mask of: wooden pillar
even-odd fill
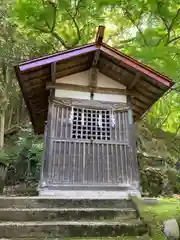
[[[44,135],[43,158],[41,168],[41,184],[46,184],[47,186],[47,180],[48,182],[50,177],[51,171],[51,163],[52,147],[52,138],[51,140],[52,131],[53,109],[53,101],[55,94],[55,89],[50,89],[50,92],[48,104],[48,112],[47,121],[45,125],[44,131]],[[52,63],[51,64],[51,83],[54,84],[56,83],[56,62]]]
[[[127,100],[129,109],[128,110],[128,121],[129,141],[132,157],[133,164],[132,162],[133,168],[132,173],[134,184],[135,186],[136,184],[136,188],[139,188],[139,173],[137,157],[136,150],[136,139],[135,128],[133,119],[133,115],[131,101],[131,97],[129,96],[128,95]]]
[[[52,146],[51,136],[52,128],[51,130],[52,116],[52,100],[50,95],[49,102],[48,111],[47,122],[45,123],[44,134],[43,152],[43,158],[41,164],[41,171],[40,175],[41,177],[40,181],[40,185],[44,185],[45,183],[47,186],[47,182],[49,179],[49,170],[51,162],[51,156],[52,150],[51,152]]]

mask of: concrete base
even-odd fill
[[[39,189],[39,196],[55,196],[61,199],[128,199],[130,194],[138,197],[141,197],[140,191],[131,189],[123,191],[99,191],[95,190],[89,191],[83,190],[74,191],[76,190],[56,190],[45,188],[41,188],[43,189]]]

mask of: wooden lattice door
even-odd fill
[[[130,146],[128,126],[128,114],[127,110],[119,112],[112,112],[112,110],[81,107],[64,107],[56,105],[53,105],[52,110],[50,129],[49,149],[50,149],[48,156],[45,160],[47,163],[44,171],[49,182],[57,184],[76,185],[116,185],[132,182],[136,174],[133,168],[132,146]]]

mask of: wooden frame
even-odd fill
[[[90,92],[92,92],[92,88],[94,91],[94,92],[98,93],[115,94],[128,95],[132,95],[133,93],[133,91],[128,91],[125,89],[110,88],[100,87],[96,87],[94,90],[93,87],[92,86],[78,85],[72,84],[60,83],[56,83],[54,84],[50,82],[47,82],[46,87],[47,90],[52,89],[61,89],[77,91]]]
[[[133,81],[132,82],[128,87],[128,89],[132,89],[137,83],[140,79],[141,74],[138,72],[137,72],[135,76]]]

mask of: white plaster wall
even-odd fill
[[[88,92],[84,92],[76,91],[56,89],[55,92],[55,97],[62,98],[68,98],[83,99],[90,100],[90,93]]]
[[[59,83],[73,84],[80,85],[88,86],[89,84],[88,76],[89,72],[90,71],[86,71],[82,72],[74,74],[61,78],[57,79],[56,82]]]
[[[109,94],[99,93],[94,93],[94,99],[92,100],[102,101],[115,102],[119,102],[126,103],[127,101],[127,97],[124,95]]]
[[[80,85],[88,86],[89,82],[89,70],[86,71],[74,74],[61,78],[57,79],[56,82],[59,83],[73,84]],[[120,83],[117,82],[110,78],[99,72],[98,74],[97,85],[99,87],[111,88],[122,89],[126,89],[126,87]]]
[[[61,78],[57,79],[56,82],[59,83],[73,84],[80,85],[88,86],[89,84],[89,70],[82,72]],[[55,92],[55,97],[63,98],[67,98],[86,99],[90,99],[90,93],[88,92],[74,91],[70,90],[56,89]],[[127,88],[123,85],[106,76],[101,73],[98,73],[97,86],[100,87],[110,88],[119,89],[125,89]],[[127,99],[125,95],[115,94],[107,94],[95,93],[94,95],[94,99],[92,100],[102,101],[119,102],[123,102],[123,103],[127,102]]]
[[[118,89],[126,89],[126,87],[120,83],[117,82],[112,79],[101,73],[98,73],[98,77],[97,84],[98,87],[113,88]]]

